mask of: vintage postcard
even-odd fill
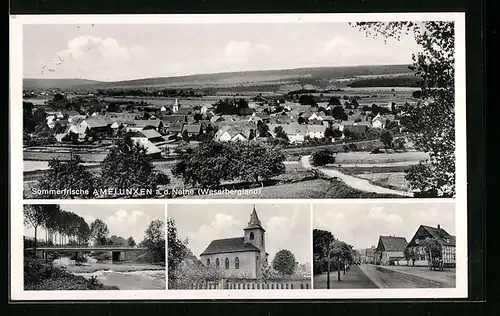
[[[467,217],[465,65],[465,15],[461,13],[388,13],[380,14],[92,15],[19,15],[10,19],[10,61],[11,300],[244,299],[458,298],[467,296]]]

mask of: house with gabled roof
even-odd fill
[[[375,128],[384,129],[386,125],[388,120],[387,119],[385,116],[380,115],[380,113],[378,113],[372,120],[372,126]]]
[[[265,230],[262,225],[254,206],[250,215],[250,219],[247,225],[243,230],[243,237],[236,237],[213,240],[200,255],[201,263],[207,267],[215,266],[222,270],[227,278],[235,278],[244,277],[254,279],[261,277],[261,271],[263,266],[267,264],[268,254],[265,250]]]
[[[405,237],[387,236],[380,236],[377,246],[375,250],[375,263],[383,265],[393,265],[405,259],[404,251],[408,243]]]
[[[304,142],[306,134],[307,135],[308,134],[306,126],[298,124],[299,123],[289,123],[291,124],[283,125],[284,132],[286,133],[290,143],[299,143]]]
[[[134,142],[143,143],[150,142],[154,143],[155,142],[163,141],[164,140],[162,135],[155,130],[153,129],[145,129],[136,133],[135,135],[131,136],[131,140]]]
[[[158,131],[162,129],[163,128],[163,124],[162,120],[156,119],[148,120],[134,120],[134,124],[127,126],[127,132],[136,132],[140,131],[144,129],[150,129],[152,128]]]
[[[186,134],[190,137],[198,136],[201,134],[202,130],[202,125],[200,124],[187,124],[183,126],[182,134],[183,133],[188,133]]]
[[[90,117],[90,118],[83,120],[80,124],[80,126],[86,126],[90,131],[97,132],[106,132],[110,130],[110,124],[107,120],[102,117]]]
[[[325,135],[326,127],[323,125],[306,125],[307,129],[308,136],[311,138],[317,138],[321,139],[325,137]]]
[[[456,266],[456,236],[451,235],[438,224],[437,227],[433,227],[425,225],[420,225],[413,237],[406,247],[406,250],[415,254],[415,260],[412,265],[427,266],[430,259],[423,246],[422,241],[433,239],[440,243],[442,258],[445,265],[452,266]]]

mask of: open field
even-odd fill
[[[335,165],[352,164],[381,164],[400,163],[405,162],[411,165],[416,162],[424,160],[429,159],[428,153],[421,152],[417,151],[413,151],[392,153],[383,153],[373,154],[369,152],[361,151],[356,151],[354,152],[340,152],[335,155],[336,159],[335,161]]]
[[[366,173],[358,174],[355,176],[367,180],[371,183],[379,186],[388,188],[393,189],[405,191],[410,189],[409,182],[405,178],[405,172],[392,172],[390,173]]]

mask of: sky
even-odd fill
[[[101,219],[108,226],[109,232],[109,236],[115,235],[125,238],[132,236],[137,243],[143,240],[144,232],[152,221],[158,219],[165,220],[165,205],[116,205],[112,204],[104,205],[67,205],[61,204],[61,210],[70,211],[84,218],[89,225],[96,219]],[[25,226],[24,231],[24,235],[30,237],[34,237],[34,229]],[[43,239],[46,232],[42,229],[43,234],[37,233]]]
[[[250,215],[253,209],[253,204],[236,204],[174,205],[170,204],[167,211],[167,215],[175,220],[178,231],[178,236],[181,240],[188,239],[188,246],[195,256],[199,257],[212,240],[236,237],[243,237],[243,230],[247,225],[250,219]],[[256,210],[262,226],[266,231],[266,250],[269,254],[269,263],[273,259],[278,250],[287,249],[293,253],[299,263],[311,262],[312,237],[310,217],[310,204],[256,204]]]
[[[383,204],[346,204],[342,205],[316,204],[313,209],[313,228],[331,231],[336,239],[342,240],[351,245],[356,249],[362,249],[377,245],[379,236],[383,235],[387,236],[392,235],[405,238],[409,243],[420,225],[436,227],[438,224],[451,235],[455,235],[456,230],[455,215],[455,203],[434,203],[430,204],[422,203],[385,203]]]
[[[411,55],[420,49],[412,36],[402,37],[400,41],[389,39],[386,44],[381,37],[376,38],[366,37],[365,33],[345,23],[329,23],[193,24],[138,24],[70,25],[52,24],[24,25],[23,36],[23,78],[80,78],[104,81],[111,81],[208,73],[239,71],[285,69],[326,66],[412,64]]]

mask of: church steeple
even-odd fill
[[[261,222],[258,217],[255,206],[254,204],[253,209],[253,210],[250,216],[250,220],[248,223],[248,224],[247,228],[260,227],[261,227]]]

